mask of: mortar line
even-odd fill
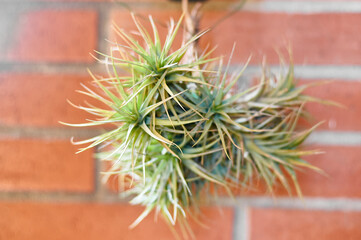
[[[60,140],[64,139],[68,140],[72,137],[75,137],[76,139],[83,138],[88,138],[93,137],[102,133],[108,129],[83,129],[75,128],[77,129],[67,128],[45,127],[4,126],[0,125],[0,139],[12,138],[16,139],[21,138],[48,139],[52,140],[53,139]],[[361,145],[361,132],[355,131],[314,131],[306,141],[306,144],[319,144],[328,145],[351,146],[357,146]]]
[[[234,226],[233,239],[236,240],[248,240],[249,221],[248,216],[248,210],[246,205],[244,204],[237,204],[235,208],[235,217],[233,225]]]
[[[68,63],[22,63],[0,62],[0,73],[36,73],[40,72],[46,74],[56,74],[60,73],[65,74],[75,74],[88,75],[86,69],[89,68],[94,72],[107,74],[103,64],[95,63],[88,64]],[[346,81],[356,81],[361,82],[361,65],[321,65],[294,65],[295,77],[305,79],[332,79]],[[260,75],[262,73],[262,69],[260,65],[249,65],[244,72],[244,77],[256,75]],[[270,70],[275,73],[277,73],[281,70],[279,65],[270,65]],[[230,71],[235,71],[240,70],[242,66],[233,63],[230,67]],[[103,46],[97,48],[107,48]]]
[[[9,191],[5,192],[0,192],[0,201],[22,201],[20,202],[27,201],[45,202],[78,203],[86,202],[113,203],[128,203],[128,199],[123,199],[114,194],[110,194],[98,195],[94,192],[84,193],[80,192],[52,191],[37,192],[23,191]]]
[[[293,209],[309,211],[315,210],[326,211],[361,211],[361,198],[323,197],[305,197],[302,199],[287,197],[278,197],[274,198],[270,197],[266,197],[239,197],[234,200],[227,198],[222,198],[216,203],[222,206],[233,206],[235,205],[240,206],[244,205],[253,208],[266,208],[289,209]]]
[[[99,64],[95,62],[90,64],[82,63],[28,63],[6,62],[0,62],[0,73],[33,73],[52,74],[56,74],[60,73],[65,74],[75,74],[88,75],[86,69],[88,68],[97,71],[102,71],[103,66],[99,67]]]
[[[250,223],[250,219],[249,210],[247,206],[245,205],[244,204],[243,208],[239,209],[243,212],[241,213],[242,219],[242,223],[243,221],[242,228],[242,232],[241,239],[244,240],[249,240],[250,233],[249,233],[251,225]]]
[[[239,11],[271,12],[299,13],[303,14],[322,13],[361,13],[361,6],[360,2],[356,1],[345,2],[341,1],[332,2],[324,1],[315,2],[315,1],[290,1],[285,1],[259,2],[249,2],[245,4],[244,8]],[[121,3],[113,2],[47,2],[35,1],[31,2],[24,0],[2,0],[0,3],[6,6],[17,6],[31,8],[47,8],[49,7],[62,9],[75,8],[88,8],[105,7],[114,9],[115,8],[122,8]],[[126,4],[134,9],[163,9],[167,6],[167,10],[181,10],[179,2],[174,1],[158,2],[154,1],[155,2],[125,2],[122,4]],[[220,1],[218,2],[206,2],[203,7],[205,11],[210,10],[214,10],[218,11],[223,10],[230,10],[239,2],[226,2]]]
[[[4,126],[0,125],[0,139],[9,138],[17,139],[18,138],[24,138],[45,139],[43,140],[51,139],[49,140],[55,139],[60,140],[65,139],[70,140],[71,137],[75,137],[77,139],[88,138],[93,137],[102,133],[106,130],[102,129],[81,129],[77,128],[77,129],[66,128],[44,127],[36,127],[8,126]]]
[[[167,7],[167,10],[181,10],[180,3],[174,2],[125,2],[121,3],[113,2],[55,2],[48,2],[34,1],[30,2],[26,0],[25,1],[9,0],[0,0],[0,4],[4,7],[15,7],[20,10],[40,10],[45,9],[68,10],[87,10],[104,8],[110,10],[123,10],[127,11],[125,6],[130,8],[132,10],[161,10]]]
[[[108,52],[108,44],[106,41],[110,35],[109,36],[110,30],[109,32],[110,27],[109,22],[110,24],[110,10],[111,9],[102,7],[98,9],[98,15],[99,13],[98,22],[98,48],[97,50],[101,52],[106,53]]]
[[[361,65],[307,65],[304,64],[300,65],[294,65],[295,77],[299,78],[308,79],[331,79],[347,81],[361,81]],[[244,76],[255,75],[260,75],[262,72],[262,67],[259,65],[249,65],[245,71]],[[277,65],[269,65],[270,70],[275,73],[281,72],[281,66]],[[229,68],[233,71],[240,69],[240,66],[233,65]]]
[[[308,144],[320,144],[327,145],[348,146],[360,146],[361,144],[361,132],[354,131],[354,132],[348,131],[350,132],[342,131],[337,132],[335,131],[314,131],[307,139],[305,143]]]
[[[264,197],[239,197],[235,199],[224,197],[216,200],[204,206],[237,207],[239,211],[244,211],[238,213],[238,226],[247,227],[248,220],[248,212],[243,209],[256,208],[291,209],[309,211],[317,210],[322,211],[354,211],[361,212],[361,198],[345,198],[323,197],[305,197],[302,200],[297,198],[285,197],[271,198],[273,197],[262,196]],[[126,203],[130,200],[121,198],[116,194],[106,194],[99,196],[94,195],[93,193],[59,192],[39,192],[21,191],[14,192],[8,191],[6,192],[0,192],[0,201],[30,201],[53,202],[96,202],[119,203]],[[243,233],[234,231],[234,236],[243,236],[243,239],[247,239],[248,233]]]
[[[336,2],[322,1],[318,2],[312,1],[272,1],[270,2],[266,1],[264,2],[256,3],[252,3],[246,4],[244,10],[262,12],[281,12],[301,14],[334,13],[357,13],[361,12],[361,3],[356,1],[354,2],[341,2],[343,1]]]
[[[233,228],[232,239],[235,240],[243,240],[240,238],[241,230],[240,232],[241,220],[240,207],[238,206],[236,206],[232,209],[234,209]]]
[[[99,198],[102,194],[102,188],[100,178],[101,164],[98,158],[93,154],[94,167],[93,171],[94,175],[93,179],[94,189],[94,194],[96,198]],[[98,153],[99,151],[98,146],[96,146],[95,149],[95,153]]]

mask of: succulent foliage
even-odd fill
[[[162,45],[156,25],[150,16],[149,20],[152,27],[152,34],[147,31],[134,16],[133,18],[143,42],[139,42],[134,36],[128,34],[118,27],[113,28],[126,45],[114,43],[109,55],[100,53],[108,70],[108,77],[91,75],[96,84],[101,91],[94,91],[84,86],[82,93],[99,101],[108,107],[101,108],[90,105],[77,107],[98,117],[83,124],[69,124],[75,126],[113,125],[114,129],[76,144],[89,144],[80,151],[105,143],[108,147],[98,155],[104,160],[110,162],[112,167],[104,173],[106,178],[115,174],[122,180],[124,190],[121,194],[131,197],[130,203],[145,206],[145,210],[133,224],[137,224],[153,210],[162,214],[171,224],[175,224],[178,216],[185,217],[187,208],[194,205],[200,192],[208,190],[210,185],[224,188],[228,191],[235,187],[247,187],[252,179],[259,178],[264,180],[270,191],[275,183],[280,183],[291,193],[290,178],[300,194],[296,176],[296,170],[303,167],[316,169],[300,157],[317,152],[300,150],[299,146],[316,127],[300,132],[295,130],[299,117],[304,114],[303,107],[305,102],[315,100],[303,94],[307,86],[295,86],[292,63],[286,75],[277,77],[265,71],[256,86],[241,91],[234,88],[240,79],[244,69],[235,74],[229,74],[228,65],[223,66],[221,58],[211,58],[212,50],[199,54],[194,53],[191,61],[185,57],[190,48],[206,32],[201,32],[182,44],[180,48],[174,50],[173,43],[181,27],[182,18],[176,23],[170,21],[168,35]]]

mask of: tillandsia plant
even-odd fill
[[[77,107],[98,117],[83,124],[67,124],[80,127],[113,124],[114,129],[76,144],[89,144],[79,150],[81,152],[102,144],[108,147],[101,149],[99,155],[102,159],[111,163],[111,168],[103,174],[106,179],[113,174],[121,178],[122,190],[121,195],[131,197],[130,203],[144,206],[145,210],[131,226],[137,225],[153,210],[165,217],[167,221],[173,225],[179,220],[184,224],[188,208],[197,204],[200,192],[217,192],[209,190],[215,187],[221,187],[231,193],[230,189],[247,187],[252,179],[259,178],[264,180],[271,192],[275,183],[279,182],[291,193],[289,178],[301,196],[296,177],[296,170],[303,167],[319,170],[300,158],[305,155],[318,153],[315,151],[300,150],[299,146],[316,127],[301,132],[295,131],[299,117],[304,114],[303,106],[306,102],[316,100],[303,94],[307,86],[296,87],[291,63],[288,73],[277,78],[265,69],[257,85],[241,91],[235,89],[235,85],[241,78],[244,68],[237,73],[231,75],[228,69],[229,63],[223,66],[222,58],[210,58],[213,50],[205,51],[200,54],[192,50],[191,57],[186,57],[193,45],[205,32],[201,32],[184,41],[178,49],[174,49],[173,43],[182,25],[183,16],[177,23],[170,21],[168,35],[162,45],[155,22],[149,17],[152,33],[148,32],[136,18],[132,16],[144,44],[118,27],[113,27],[126,45],[114,43],[109,54],[98,53],[105,59],[99,61],[105,64],[109,75],[105,77],[90,73],[99,91],[92,90],[84,86],[85,90],[80,92],[97,100],[108,107],[101,108],[90,105]]]

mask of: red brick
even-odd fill
[[[20,125],[29,126],[64,126],[57,123],[60,121],[71,123],[83,123],[87,119],[95,119],[92,115],[88,114],[82,110],[76,109],[65,100],[70,99],[73,103],[83,105],[84,101],[90,99],[83,95],[75,91],[83,89],[79,83],[84,83],[88,86],[91,86],[90,79],[87,75],[68,75],[64,74],[54,75],[32,74],[28,74],[0,74],[0,99],[0,111],[7,114],[0,115],[0,124],[12,126]]]
[[[0,221],[0,238],[16,240],[19,239],[36,239],[40,240],[45,239],[92,240],[105,239],[110,240],[135,239],[139,240],[146,239],[156,239],[163,240],[174,239],[174,237],[160,218],[155,224],[153,215],[148,217],[132,231],[127,228],[138,216],[144,210],[140,207],[135,207],[123,204],[69,203],[12,203],[4,202],[0,204],[0,210],[2,214]],[[232,231],[233,213],[232,209],[224,208],[221,212],[216,208],[208,208],[204,209],[204,216],[200,219],[210,228],[204,228],[198,225],[193,225],[194,232],[197,239],[218,240],[223,240],[232,239]]]
[[[283,0],[283,2],[326,2],[324,1],[331,2],[356,2],[353,0],[286,0],[288,1]],[[248,4],[253,3],[272,2],[280,2],[280,0],[249,0],[248,3]],[[218,2],[216,1],[223,2],[241,2],[237,0],[209,0],[207,1],[211,1]],[[357,0],[355,1],[359,1],[361,0]]]
[[[113,2],[113,0],[40,0],[40,2],[66,2],[64,3],[71,2]],[[38,1],[39,3],[39,0],[27,0],[30,1]]]
[[[93,58],[88,54],[97,48],[97,16],[96,12],[89,10],[39,10],[27,12],[20,16],[15,27],[13,39],[10,47],[5,52],[0,55],[1,59],[10,61],[31,62],[93,62]]]
[[[355,2],[356,1],[353,0],[307,0],[307,2],[327,2],[325,1],[330,2]],[[277,0],[254,0],[255,2],[260,1],[270,2],[279,1]],[[289,3],[289,1],[296,2],[305,2],[305,0],[288,0]],[[356,0],[357,3],[357,1],[361,1],[360,0]]]
[[[305,158],[307,160],[312,164],[324,170],[327,176],[322,175],[310,170],[298,173],[299,181],[303,192],[305,196],[320,197],[339,197],[360,198],[361,194],[360,190],[361,186],[361,180],[359,177],[361,173],[361,164],[359,160],[359,157],[361,153],[361,148],[357,146],[314,146],[313,149],[319,149],[325,152],[325,154],[316,155]]]
[[[360,147],[354,146],[329,146],[322,145],[309,147],[306,148],[320,150],[326,153],[322,154],[304,157],[308,162],[324,171],[324,175],[309,169],[304,169],[297,172],[298,181],[304,197],[336,197],[361,198],[361,193],[359,190],[361,187],[361,181],[358,176],[361,174],[361,165],[359,161],[359,157],[361,153]],[[246,193],[249,195],[259,195],[266,194],[266,187],[263,183],[256,186],[256,188],[252,191]],[[276,196],[289,196],[288,193],[280,183],[274,189]],[[297,197],[296,191],[293,188],[292,192],[293,196]],[[292,181],[289,176],[288,181],[292,186]]]
[[[344,239],[353,240],[361,239],[361,212],[353,212],[331,211],[332,212],[318,211],[286,210],[278,209],[252,209],[250,213],[251,224],[250,239],[253,240],[306,240],[346,240]]]
[[[38,2],[117,2],[113,0],[26,0],[24,1],[35,2],[35,1]],[[143,2],[166,2],[171,0],[124,0],[123,3],[125,2],[126,3]]]
[[[303,158],[313,165],[323,170],[325,174],[321,174],[309,169],[305,169],[298,171],[297,176],[302,192],[305,197],[337,197],[360,198],[361,194],[359,190],[361,187],[361,179],[358,177],[361,173],[361,164],[358,157],[361,155],[361,148],[356,146],[333,146],[321,145],[319,146],[308,146],[307,149],[316,149],[325,152],[324,154],[315,155],[306,157]],[[268,195],[268,193],[264,182],[260,182],[254,181],[254,182],[251,188],[240,191],[234,190],[234,194],[240,196],[255,196]],[[287,191],[278,183],[274,189],[275,195],[279,197],[284,196],[289,196]],[[107,185],[111,192],[116,192],[117,186],[117,178],[111,178]],[[225,191],[221,191],[221,195],[226,196],[227,194]],[[293,196],[297,196],[296,192],[293,188]],[[292,186],[292,181],[289,177],[288,181]]]
[[[307,104],[306,108],[310,113],[314,119],[310,122],[313,123],[325,120],[326,122],[317,129],[351,131],[361,131],[360,116],[361,118],[361,105],[357,103],[361,102],[361,95],[359,94],[361,91],[361,81],[346,81],[336,80],[326,84],[312,87],[307,90],[306,94],[322,99],[334,101],[346,107],[342,108],[314,103]],[[301,81],[302,84],[315,83],[317,81]]]
[[[359,159],[361,152],[361,148],[357,146],[330,146],[322,145],[318,146],[307,146],[308,149],[316,149],[325,153],[323,154],[303,157],[304,159],[313,165],[324,171],[324,175],[313,170],[304,168],[297,171],[297,178],[304,197],[332,197],[355,198],[361,198],[361,193],[359,190],[361,187],[361,181],[359,177],[361,173],[361,165]],[[253,185],[248,189],[236,190],[234,191],[235,195],[244,196],[259,196],[270,195],[267,190],[266,184],[262,181],[254,181]],[[273,190],[276,197],[289,197],[290,195],[280,183],[276,183]],[[298,197],[293,185],[292,180],[288,175],[287,179],[290,184],[293,197]]]
[[[61,191],[92,192],[94,183],[93,177],[94,173],[94,165],[92,157],[92,150],[76,155],[77,147],[72,145],[69,141],[53,140],[34,140],[30,139],[12,140],[0,140],[0,190],[11,191]]]
[[[209,33],[203,42],[210,42],[214,45],[220,45],[215,55],[221,55],[230,53],[234,42],[238,43],[233,60],[237,62],[246,60],[253,53],[253,63],[260,63],[263,55],[266,55],[269,63],[275,64],[279,62],[278,57],[274,49],[285,49],[290,43],[293,50],[295,62],[299,64],[361,64],[359,41],[361,27],[353,23],[361,21],[361,14],[351,14],[336,13],[304,14],[270,13],[250,12],[241,11],[235,14]],[[225,14],[225,12],[205,12],[202,25],[206,28],[212,25],[213,22]]]
[[[173,10],[169,11],[160,11],[154,10],[152,11],[137,11],[138,16],[137,18],[153,38],[153,34],[151,26],[149,22],[148,17],[150,15],[152,16],[157,26],[158,31],[161,39],[162,45],[168,32],[168,28],[167,27],[169,22],[172,17],[176,23],[181,15],[181,11],[177,11]],[[122,10],[116,10],[111,13],[111,17],[112,23],[114,23],[120,28],[125,30],[128,34],[135,31],[138,32],[136,27],[128,11]],[[176,38],[173,46],[173,50],[180,46],[182,39],[182,35],[183,31],[180,29]],[[113,29],[110,29],[110,34],[109,39],[119,41],[117,42],[122,43],[121,38],[117,36],[117,35]],[[143,47],[144,43],[141,38],[134,35],[131,35],[134,37],[140,42]],[[109,27],[112,28],[112,24],[109,24]]]

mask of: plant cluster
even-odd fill
[[[81,151],[103,144],[109,146],[98,154],[102,159],[111,163],[111,168],[104,173],[106,178],[116,174],[122,181],[122,194],[131,197],[130,203],[145,206],[145,210],[133,224],[137,224],[153,210],[162,214],[171,224],[175,224],[178,216],[185,217],[187,209],[197,201],[197,195],[210,189],[209,185],[223,187],[229,192],[234,188],[247,186],[253,178],[263,178],[270,191],[278,181],[291,193],[290,178],[300,195],[295,171],[302,167],[317,169],[301,159],[302,156],[315,153],[315,151],[300,150],[299,146],[316,127],[300,132],[295,130],[299,117],[304,114],[303,107],[305,102],[315,100],[303,94],[307,86],[295,86],[292,63],[286,75],[276,77],[265,70],[257,85],[241,91],[234,88],[242,75],[244,68],[235,74],[230,74],[228,69],[229,63],[224,67],[221,58],[211,58],[212,50],[198,54],[193,52],[192,60],[184,59],[187,52],[205,32],[201,32],[182,44],[180,48],[173,49],[173,43],[182,25],[182,18],[176,23],[170,22],[168,35],[162,45],[155,23],[150,16],[149,20],[153,30],[152,35],[133,17],[139,33],[145,45],[118,27],[114,29],[126,45],[114,43],[110,55],[99,53],[105,60],[101,61],[107,66],[109,77],[91,75],[101,93],[84,86],[85,90],[80,92],[99,101],[108,107],[102,108],[91,105],[77,107],[96,116],[97,120],[91,120],[83,124],[69,124],[73,126],[90,126],[112,124],[115,128],[88,140],[77,142],[77,144],[87,144]]]

